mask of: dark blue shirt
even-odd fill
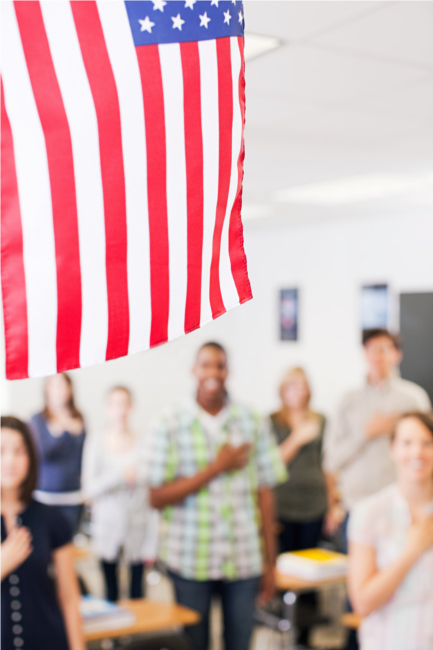
[[[18,523],[28,528],[31,532],[33,549],[29,557],[14,571],[3,580],[1,587],[1,645],[4,650],[24,648],[22,650],[69,650],[63,617],[57,599],[53,575],[52,552],[71,542],[71,531],[66,521],[56,508],[31,501],[21,514]],[[3,517],[1,517],[1,542],[7,537]]]
[[[82,457],[85,434],[84,429],[81,434],[75,435],[67,431],[58,436],[54,436],[49,432],[45,418],[41,413],[32,417],[30,425],[34,435],[39,452],[40,460],[38,472],[38,489],[49,492],[72,492],[80,489]]]

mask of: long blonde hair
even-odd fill
[[[305,380],[308,390],[308,394],[306,406],[308,414],[310,416],[317,415],[310,409],[311,393],[310,385],[305,371],[300,367],[291,367],[284,375],[280,384],[279,391],[281,402],[280,409],[273,414],[274,419],[281,423],[287,424],[288,420],[289,420],[290,410],[285,403],[284,398],[284,392],[287,386],[294,377],[301,377]]]

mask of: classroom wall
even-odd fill
[[[294,364],[303,366],[311,377],[314,407],[328,414],[332,412],[342,393],[362,382],[364,370],[359,325],[359,287],[365,283],[388,282],[396,295],[401,291],[431,291],[433,287],[433,257],[431,253],[431,215],[421,213],[416,215],[370,218],[354,218],[293,227],[281,223],[251,222],[244,229],[254,300],[230,312],[200,331],[151,351],[71,373],[75,382],[78,404],[85,414],[89,430],[95,431],[103,426],[104,395],[110,386],[121,383],[130,387],[135,395],[135,426],[144,429],[150,417],[193,391],[190,369],[197,345],[212,338],[221,342],[229,349],[231,366],[230,389],[233,396],[264,413],[276,407],[278,382],[284,370]],[[42,380],[2,381],[3,411],[26,418],[41,407]],[[300,342],[280,342],[278,324],[278,293],[280,288],[295,286],[300,288]]]

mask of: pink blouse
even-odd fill
[[[387,604],[364,619],[360,629],[361,650],[433,650],[433,546],[420,557]],[[411,520],[408,504],[395,483],[362,501],[354,507],[350,517],[348,535],[350,540],[373,547],[376,552],[376,562],[379,569],[383,570],[392,563],[402,554]]]

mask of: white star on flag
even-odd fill
[[[208,22],[209,23],[211,19],[207,17],[207,12],[206,12],[202,15],[200,15],[200,26],[205,26],[207,30],[208,26]]]
[[[156,10],[160,10],[162,13],[164,10],[164,6],[168,3],[164,0],[153,0],[153,9]]]
[[[236,4],[236,0],[232,0],[232,2],[235,6]]]
[[[195,2],[197,2],[197,0],[186,0],[185,4],[185,8],[188,8],[193,9]]]
[[[232,17],[229,11],[225,12],[224,13],[224,23],[230,25],[230,21]]]
[[[144,19],[139,19],[139,20],[141,27],[141,32],[146,31],[150,33],[152,33],[152,28],[155,24],[155,23],[150,21],[149,17],[148,16],[143,20]]]
[[[215,6],[218,7],[219,1],[220,0],[211,0],[211,6]]]
[[[243,24],[242,23],[243,19],[243,15],[241,11],[238,13],[239,19],[239,23]]]
[[[179,13],[176,17],[173,17],[171,18],[173,22],[173,29],[176,28],[178,28],[181,32],[182,30],[182,26],[185,22],[181,17]]]

